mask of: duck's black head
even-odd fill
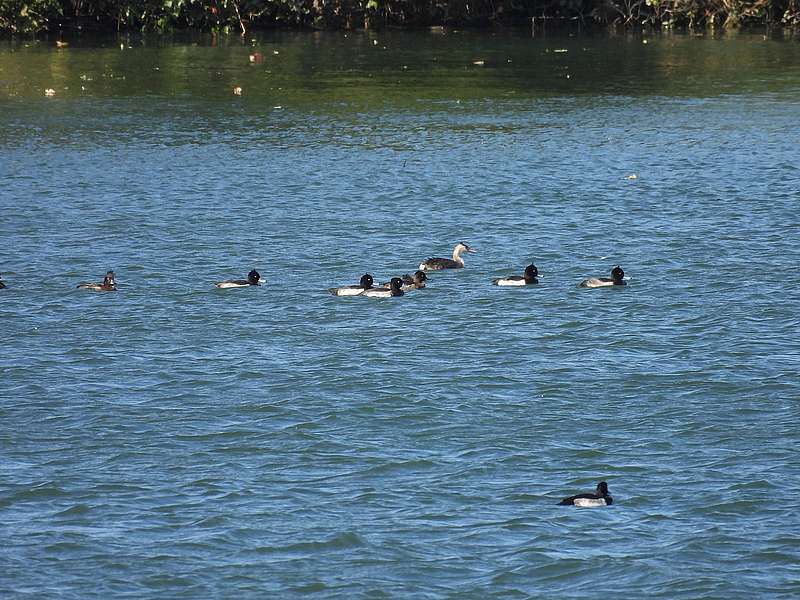
[[[360,279],[360,286],[365,289],[369,289],[372,288],[374,282],[373,278],[370,274],[366,273],[367,274],[362,275]]]
[[[260,274],[254,269],[249,272],[247,277],[249,285],[258,285],[260,280]]]
[[[106,274],[104,278],[104,285],[112,285],[112,287],[115,283],[115,279],[114,272],[110,269]]]
[[[535,278],[539,275],[538,268],[533,264],[529,264],[525,269],[524,273],[525,277],[534,278]]]
[[[612,278],[615,281],[622,281],[625,275],[623,269],[618,265],[613,268],[611,272]]]
[[[602,481],[598,483],[596,490],[596,494],[603,497],[608,495],[609,494],[608,490],[608,486],[606,482]]]
[[[401,289],[401,288],[403,284],[402,279],[398,277],[393,277],[390,281],[390,287],[397,290]]]
[[[426,273],[422,271],[418,270],[414,274],[413,278],[416,283],[420,283],[428,280]]]

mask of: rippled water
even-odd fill
[[[796,41],[742,35],[732,38],[526,38],[521,36],[276,34],[254,40],[265,61],[249,65],[250,44],[151,40],[73,41],[67,49],[10,42],[0,47],[0,266],[8,287],[0,292],[0,537],[0,593],[5,597],[499,598],[608,596],[673,598],[796,597],[800,594],[799,328],[800,50]],[[460,239],[478,248],[462,272],[433,274],[428,289],[388,301],[335,298],[324,291],[371,271],[379,281],[413,269],[428,255],[446,256]],[[604,510],[555,507],[564,495],[591,490],[599,479],[607,480],[616,504]],[[493,288],[490,278],[520,272],[532,260],[543,274],[540,285],[522,289]],[[619,262],[631,279],[625,289],[578,290],[584,276],[603,276]],[[268,280],[263,288],[220,291],[211,284],[255,268]],[[74,289],[80,281],[100,279],[107,268],[116,270],[119,293],[96,294]]]

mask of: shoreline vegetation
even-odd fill
[[[568,25],[589,28],[636,28],[669,29],[680,27],[697,27],[731,29],[749,25],[800,26],[800,0],[473,0],[301,0],[0,0],[0,32],[15,34],[67,31],[121,32],[146,31],[166,32],[188,29],[244,35],[254,29],[286,28],[341,30],[366,29],[409,29],[427,27],[490,27],[497,26],[543,28]]]

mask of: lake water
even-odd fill
[[[0,595],[6,598],[576,598],[599,594],[612,598],[800,597],[800,217],[800,43],[775,35],[578,37],[425,33],[271,34],[239,38],[69,40],[70,46],[16,41],[0,44],[0,268],[8,287],[0,292]],[[477,248],[463,271],[432,274],[428,289],[390,300],[333,298],[325,288],[356,282],[365,271],[380,281],[412,270],[427,256],[447,256],[461,239]],[[608,481],[615,505],[595,510],[555,506],[562,496],[592,490],[600,479]],[[533,260],[542,274],[540,285],[519,289],[492,287],[491,278],[520,272]],[[587,276],[605,276],[618,263],[630,278],[626,288],[585,290],[575,285]],[[213,282],[243,276],[254,267],[267,281],[260,289],[215,290]],[[120,291],[102,295],[75,289],[79,281],[97,281],[114,268]]]

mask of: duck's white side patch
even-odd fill
[[[226,282],[216,283],[215,285],[217,288],[222,289],[236,288],[245,287],[249,287],[249,283],[248,285],[244,285],[236,283]]]
[[[525,286],[526,282],[522,279],[497,279],[497,286]]]
[[[601,499],[578,498],[574,500],[574,505],[578,507],[603,507],[607,505],[605,499],[599,498]]]
[[[364,293],[365,296],[373,298],[388,298],[393,297],[390,289],[380,288],[372,288],[374,289],[366,290]]]
[[[591,278],[583,281],[580,285],[582,287],[592,288],[612,286],[614,282],[610,281],[604,281],[600,279],[596,278]]]
[[[336,296],[355,296],[363,294],[365,290],[362,288],[352,288],[345,287],[341,288],[336,288]]]

